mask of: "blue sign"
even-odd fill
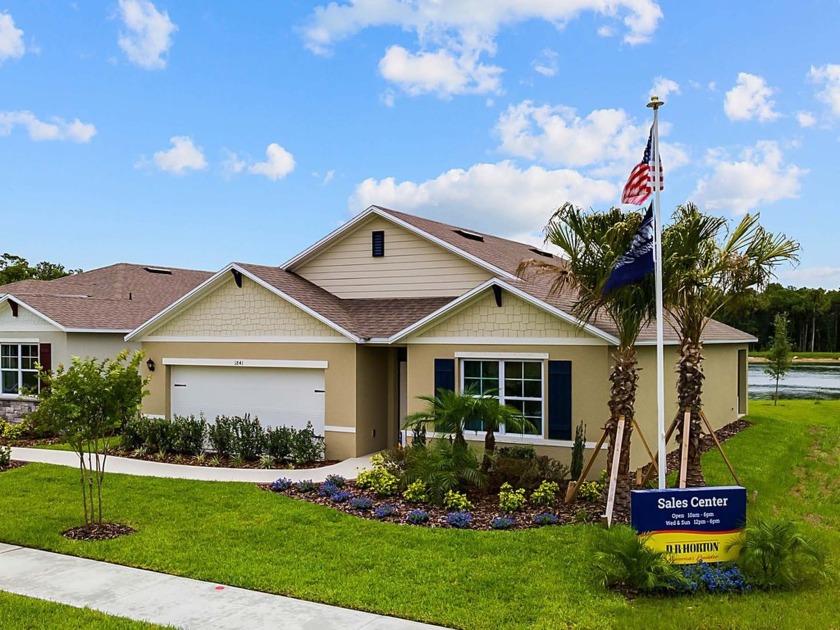
[[[746,518],[746,489],[739,486],[632,491],[631,496],[631,524],[652,548],[666,552],[674,563],[719,562],[737,559],[738,549],[729,549],[744,529]]]

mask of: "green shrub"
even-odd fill
[[[825,551],[818,543],[800,532],[798,526],[792,521],[755,518],[750,522],[745,530],[730,548],[737,548],[740,553],[738,563],[742,571],[756,587],[765,589],[776,588],[794,588],[815,578],[825,576]]]
[[[166,454],[175,452],[175,447],[177,439],[177,427],[167,419],[163,418],[152,418],[144,417],[144,444],[149,452]]]
[[[593,567],[600,577],[604,586],[620,586],[644,592],[675,590],[685,585],[686,579],[678,566],[670,563],[665,553],[651,549],[645,543],[645,537],[639,537],[634,529],[625,525],[616,525],[606,530],[599,530],[595,542]]]
[[[448,490],[461,491],[471,488],[483,488],[486,484],[486,477],[481,470],[480,462],[474,451],[456,446],[447,440],[436,440],[428,446],[414,446],[405,449],[405,471],[402,477],[402,484],[407,485],[421,479],[426,485],[429,501],[434,504],[441,505]]]
[[[316,435],[313,427],[311,423],[307,422],[306,428],[298,430],[293,430],[293,435],[291,447],[291,452],[292,458],[295,464],[299,465],[323,460],[325,455],[325,444],[324,437]]]
[[[203,452],[207,431],[207,422],[201,413],[197,419],[194,415],[186,416],[181,416],[175,415],[172,420],[174,435],[173,451],[177,453],[196,456]]]
[[[496,450],[498,457],[516,459],[535,460],[537,456],[534,447],[530,446],[514,445],[516,446],[511,446],[501,447]]]
[[[0,467],[6,467],[10,465],[11,461],[11,447],[7,446],[0,446]]]
[[[489,484],[491,490],[499,490],[504,483],[531,491],[535,490],[542,481],[553,481],[559,484],[568,477],[568,468],[557,460],[544,456],[537,456],[533,458],[512,457],[497,455],[491,464]]]
[[[403,499],[412,503],[425,503],[428,499],[425,482],[418,480],[408,485],[408,486],[403,493]]]
[[[584,466],[585,444],[585,425],[581,421],[576,427],[574,440],[572,450],[570,474],[573,480],[579,479]]]
[[[265,454],[259,457],[259,467],[263,469],[273,469],[275,462],[271,455]]]
[[[145,439],[146,433],[145,428],[147,424],[146,419],[142,416],[138,415],[125,422],[120,437],[120,445],[123,450],[132,452],[141,449],[145,449]]]
[[[399,482],[398,478],[383,468],[375,468],[361,471],[357,477],[356,483],[358,487],[363,488],[371,489],[379,496],[390,496],[396,494]]]
[[[236,434],[235,430],[236,418],[222,415],[217,416],[214,423],[208,426],[208,438],[211,449],[215,452],[217,457],[230,457],[234,452]]]
[[[0,439],[11,441],[16,441],[21,439],[30,431],[29,423],[24,421],[19,423],[14,424],[4,419],[0,418]]]
[[[603,470],[598,479],[593,481],[583,482],[578,490],[578,496],[584,500],[589,501],[597,501],[601,500],[607,480],[606,475],[606,470]]]
[[[449,490],[446,494],[443,501],[444,506],[449,509],[454,511],[463,512],[469,511],[473,508],[473,504],[469,500],[465,494]]]
[[[234,454],[247,461],[253,461],[258,460],[260,456],[265,450],[265,437],[264,432],[257,417],[251,418],[250,413],[243,416],[234,416],[233,428],[234,440],[232,450]]]
[[[550,481],[543,481],[540,485],[531,495],[530,500],[532,504],[547,507],[552,506],[556,500],[556,496],[559,491],[559,486],[556,482]]]
[[[506,483],[501,486],[499,494],[499,505],[502,512],[511,513],[521,510],[526,504],[525,489],[521,488],[514,490],[510,484]]]
[[[275,460],[280,462],[293,461],[292,450],[292,445],[295,431],[293,428],[284,426],[278,426],[265,429],[265,444],[267,453]]]

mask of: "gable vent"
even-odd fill
[[[529,250],[541,256],[548,258],[552,258],[555,256],[551,253],[543,250],[537,249],[539,248],[534,247]]]
[[[144,267],[144,271],[155,274],[172,275],[172,271],[169,269],[153,267]]]
[[[476,241],[480,242],[484,242],[484,237],[481,235],[476,233],[461,229],[455,229],[454,232],[467,239]]]
[[[383,257],[385,252],[385,232],[382,230],[372,231],[372,257]]]

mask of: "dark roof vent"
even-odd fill
[[[172,271],[169,269],[153,267],[144,267],[144,270],[149,273],[167,275],[172,275]]]
[[[372,232],[372,257],[383,257],[385,254],[385,234],[384,230],[377,230]]]
[[[541,256],[548,258],[552,258],[555,256],[551,253],[534,247],[529,250]]]
[[[484,238],[482,235],[459,228],[459,229],[452,230],[464,238],[480,242],[484,242]]]

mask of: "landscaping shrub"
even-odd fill
[[[251,418],[250,413],[243,416],[234,416],[232,425],[233,435],[232,453],[248,461],[256,461],[266,449],[264,432],[257,417]]]
[[[328,497],[332,497],[333,494],[340,491],[340,488],[329,482],[324,482],[321,486],[318,491],[318,496]]]
[[[270,427],[265,430],[265,445],[267,453],[276,461],[281,462],[293,461],[292,452],[292,444],[294,429],[290,427],[281,426],[277,427]]]
[[[429,519],[429,515],[427,511],[423,510],[412,510],[406,517],[406,523],[417,525],[426,523]]]
[[[506,530],[510,529],[515,526],[515,521],[512,517],[506,516],[499,516],[491,520],[490,524],[491,528],[498,530]]]
[[[537,489],[532,494],[530,498],[531,503],[538,506],[550,507],[556,502],[556,496],[559,491],[559,486],[556,482],[550,481],[543,481]]]
[[[168,420],[164,418],[145,418],[146,422],[145,427],[145,440],[144,445],[148,452],[165,454],[174,453],[177,439],[177,428]]]
[[[0,446],[0,467],[6,467],[10,465],[11,461],[11,447],[7,446]]]
[[[313,492],[317,489],[317,485],[311,480],[301,480],[293,485],[294,489],[300,493],[308,493]]]
[[[236,433],[235,428],[236,418],[222,415],[216,417],[215,422],[208,426],[208,438],[211,449],[215,452],[218,457],[230,457],[234,452]]]
[[[514,490],[510,484],[506,483],[502,485],[499,494],[499,502],[500,508],[503,512],[510,513],[521,510],[526,504],[525,490],[521,488]]]
[[[598,480],[593,481],[583,482],[578,490],[578,496],[582,499],[588,501],[598,501],[602,498],[603,492],[607,482],[607,475],[606,470],[603,470],[599,476]]]
[[[383,468],[398,478],[402,477],[406,469],[406,464],[408,453],[413,447],[403,448],[399,446],[376,454],[371,457],[371,464],[375,467]]]
[[[532,520],[534,524],[541,526],[550,525],[555,525],[559,523],[559,519],[556,515],[549,513],[542,513],[534,516]]]
[[[186,416],[174,415],[172,421],[174,437],[173,442],[173,451],[180,454],[196,456],[203,452],[207,433],[207,423],[202,413],[197,419],[194,415]]]
[[[336,490],[329,497],[332,502],[338,503],[342,503],[347,501],[352,496],[350,492],[343,490]]]
[[[130,451],[134,451],[145,448],[147,419],[142,416],[138,415],[125,422],[120,437],[120,445],[123,450]]]
[[[325,481],[329,483],[338,488],[343,488],[346,484],[346,480],[343,476],[335,474],[327,475]]]
[[[379,496],[391,496],[397,492],[399,480],[393,475],[383,468],[375,468],[361,471],[358,475],[356,482],[357,486],[364,489],[371,489]]]
[[[407,501],[413,503],[425,503],[428,499],[425,483],[421,480],[417,480],[409,485],[403,493],[403,498]]]
[[[354,497],[350,499],[350,506],[354,509],[361,511],[367,511],[373,509],[373,501],[366,497]]]
[[[397,514],[397,509],[393,505],[389,504],[383,504],[375,509],[374,514],[375,518],[380,519],[386,518]]]
[[[282,492],[287,490],[293,486],[293,482],[287,478],[279,478],[273,482],[270,486],[271,491],[276,492]]]
[[[262,469],[270,469],[274,467],[275,461],[271,455],[265,454],[260,456],[259,461],[259,467]]]
[[[291,443],[291,456],[295,464],[300,465],[323,460],[325,455],[325,442],[323,436],[317,436],[314,431],[312,424],[308,421],[306,427],[300,430],[294,430]]]
[[[584,465],[585,445],[585,424],[581,421],[577,426],[575,430],[575,435],[572,450],[570,474],[572,480],[578,480],[583,470]]]
[[[515,446],[499,447],[496,452],[498,458],[505,458],[531,460],[535,460],[537,456],[536,451],[533,446],[527,446],[515,445]]]
[[[568,467],[558,461],[546,456],[520,457],[496,456],[491,464],[489,484],[491,490],[498,491],[503,484],[507,483],[515,487],[523,488],[529,491],[535,490],[542,481],[552,481],[559,484],[567,478],[569,473]]]
[[[479,459],[475,453],[469,449],[457,447],[445,440],[436,440],[433,444],[426,446],[415,446],[405,449],[406,462],[402,482],[406,486],[420,479],[426,485],[429,502],[440,505],[448,491],[461,491],[471,488],[483,488],[486,484],[486,477],[481,470]]]
[[[656,551],[647,546],[643,537],[639,537],[634,529],[625,525],[616,525],[606,530],[599,530],[595,542],[593,568],[599,575],[604,586],[620,586],[644,592],[671,590],[680,590],[687,581],[679,567],[669,562],[664,552]]]
[[[29,423],[24,421],[16,424],[12,424],[5,419],[0,418],[0,439],[11,441],[16,441],[21,439],[29,432],[30,428]]]
[[[447,522],[451,527],[459,529],[466,529],[470,528],[472,521],[472,514],[466,511],[455,511],[447,515]]]
[[[740,556],[738,562],[740,568],[753,584],[762,589],[779,588],[793,588],[825,574],[825,551],[819,544],[802,533],[795,522],[791,521],[760,518],[754,518],[732,546],[740,550]]]
[[[449,490],[446,494],[443,501],[444,506],[449,509],[459,511],[466,511],[472,509],[473,505],[469,500],[465,494]]]
[[[679,569],[685,579],[676,585],[676,590],[685,593],[705,592],[710,593],[742,593],[752,590],[752,586],[746,576],[742,573],[737,564],[731,563],[718,563],[712,564],[701,562],[694,564],[680,565]]]

